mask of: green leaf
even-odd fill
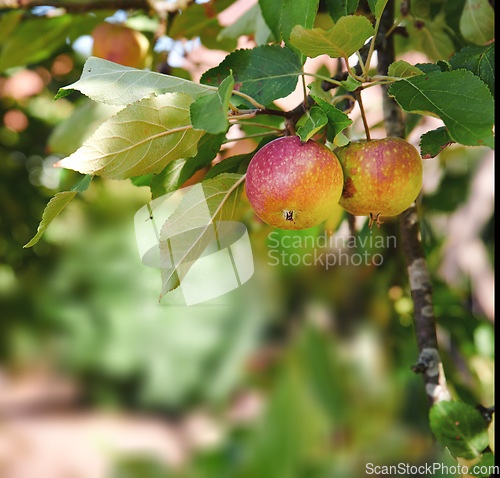
[[[216,156],[220,148],[225,137],[224,134],[215,135],[205,134],[198,143],[198,151],[195,157],[189,158],[183,158],[170,162],[158,175],[154,175],[150,185],[153,199],[174,191],[178,189],[199,170],[210,165],[212,161]]]
[[[453,70],[464,68],[472,72],[481,78],[481,79],[488,87],[494,97],[495,91],[495,44],[484,46],[480,46],[466,47],[461,50],[451,57],[449,62]]]
[[[413,22],[408,22],[406,25],[410,38],[416,49],[422,51],[430,58],[435,61],[443,59],[448,59],[455,51],[455,46],[451,37],[454,33],[448,26],[444,13],[440,13],[431,19],[426,19],[425,23],[422,27],[416,28]]]
[[[328,122],[328,117],[319,106],[315,106],[308,112],[306,121],[297,131],[297,133],[300,137],[303,142],[307,141],[311,138],[325,126]]]
[[[326,412],[310,391],[310,379],[303,370],[303,357],[297,352],[286,357],[286,364],[277,374],[277,382],[272,389],[264,412],[255,425],[255,432],[253,433],[242,457],[242,476],[246,478],[281,478],[323,476],[339,476],[328,473],[315,474],[308,471],[314,456],[325,452],[322,447],[332,425]],[[298,470],[308,470],[300,474]]]
[[[180,78],[123,66],[100,58],[90,57],[86,62],[83,69],[81,78],[76,82],[60,89],[55,99],[69,95],[73,90],[77,90],[95,101],[101,102],[113,105],[129,105],[151,95],[158,95],[168,93],[184,93],[189,95],[194,99],[212,92],[216,89],[211,87]]]
[[[137,187],[143,187],[145,186],[149,187],[151,183],[152,178],[154,177],[154,174],[149,174],[132,177],[130,178],[133,185]]]
[[[438,72],[442,71],[439,65],[435,63],[418,63],[415,65],[413,65],[425,73]]]
[[[224,79],[216,92],[199,98],[190,106],[190,118],[194,129],[199,130],[203,130],[212,134],[216,134],[226,132],[229,126],[228,117],[229,103],[231,98],[234,85],[234,80],[231,74]]]
[[[368,0],[368,2],[370,9],[376,18],[380,18],[387,2],[389,0]]]
[[[286,96],[294,91],[298,80],[298,76],[302,71],[302,66],[297,56],[288,48],[275,45],[267,45],[249,49],[241,49],[230,54],[222,61],[220,65],[205,72],[200,81],[205,84],[217,86],[229,75],[231,70],[236,84],[235,88],[251,97],[263,105],[267,105],[276,99]]]
[[[355,79],[350,76],[348,76],[346,80],[342,81],[341,82],[341,83],[343,87],[346,91],[354,91],[361,86],[363,86],[361,82]]]
[[[299,55],[301,63],[304,63],[305,59],[300,50],[296,49],[291,42],[290,36],[293,28],[297,26],[301,26],[307,28],[312,28],[317,12],[319,0],[283,0],[280,22],[281,35],[286,45],[292,49],[295,53]]]
[[[335,24],[341,17],[353,14],[356,10],[358,6],[359,0],[326,0],[326,5],[329,13]]]
[[[474,476],[481,478],[489,478],[491,475],[490,471],[494,469],[495,463],[495,458],[494,453],[488,452],[483,454],[480,460],[474,465],[470,469],[471,472],[474,472]],[[480,472],[482,468],[482,473]]]
[[[67,119],[57,124],[48,138],[47,145],[50,152],[59,154],[70,155],[83,144],[101,124],[119,111],[121,107],[94,102],[84,98],[84,101],[78,105]]]
[[[226,173],[233,173],[244,174],[249,164],[255,153],[255,151],[250,153],[232,156],[225,159],[214,165],[206,175],[206,179],[214,178],[221,174]]]
[[[243,35],[254,35],[257,45],[267,44],[274,35],[273,34],[263,18],[259,4],[255,4],[241,15],[234,23],[222,29],[218,36],[219,40],[227,38],[236,40]]]
[[[171,161],[196,155],[197,143],[204,132],[194,130],[189,119],[189,107],[192,100],[188,95],[169,93],[158,97],[146,98],[127,107],[100,126],[96,132],[74,153],[58,162],[57,166],[75,170],[87,174],[94,174],[113,179],[122,179],[152,173],[158,173]]]
[[[12,10],[14,11],[9,11],[0,15],[0,45],[4,42],[14,30],[23,16],[23,12],[19,10]]]
[[[69,191],[58,192],[48,203],[42,215],[42,218],[35,235],[28,243],[23,246],[25,248],[32,247],[38,242],[49,225],[52,221],[66,206],[76,195],[78,192],[82,192],[86,190],[91,182],[92,176],[87,174],[82,180]]]
[[[453,401],[442,401],[433,405],[429,414],[430,426],[436,438],[443,446],[448,447],[450,451],[453,455],[469,459],[480,456],[488,444],[487,424],[480,412],[473,407],[463,402]]]
[[[375,33],[368,19],[362,16],[349,16],[340,18],[333,28],[327,31],[320,28],[311,29],[307,29],[299,25],[293,28],[290,38],[290,42],[304,54],[310,57],[315,57],[322,54],[326,54],[333,58],[343,57],[347,58],[360,49],[368,38]]]
[[[494,22],[495,16],[495,12],[493,8],[487,0],[466,0],[460,20],[460,30],[463,37],[470,42],[479,45],[483,45],[493,39],[495,35],[495,27]]]
[[[352,120],[344,113],[338,109],[334,106],[328,103],[322,99],[318,97],[313,97],[316,102],[321,109],[326,115],[328,119],[327,137],[330,142],[334,142],[336,137],[341,133],[344,129],[352,124]]]
[[[416,66],[412,65],[407,62],[403,60],[399,60],[392,63],[388,68],[388,76],[404,78],[421,75],[424,73]]]
[[[167,34],[172,38],[179,40],[200,37],[202,44],[210,49],[218,49],[230,51],[237,47],[235,39],[225,38],[218,41],[218,36],[223,29],[220,25],[217,17],[217,13],[233,2],[225,1],[212,2],[209,6],[198,4],[192,4],[179,15],[175,15]]]
[[[420,145],[421,155],[423,159],[428,159],[432,158],[436,156],[445,148],[453,142],[449,135],[448,131],[445,127],[441,127],[434,130],[430,131],[422,135],[420,141]]]
[[[389,94],[394,97],[403,109],[410,112],[424,112],[423,114],[434,114],[441,118],[448,129],[451,138],[456,142],[469,146],[485,145],[493,147],[494,101],[486,85],[474,74],[465,70],[456,70],[449,72],[433,72],[428,74],[400,80],[392,85],[389,90]]]
[[[262,15],[267,25],[273,34],[277,42],[281,42],[282,36],[281,38],[280,21],[283,3],[283,0],[275,0],[271,1],[267,0],[259,0],[258,3],[261,10]]]
[[[221,222],[232,221],[237,201],[241,192],[245,176],[234,174],[224,174],[212,179],[204,181],[193,186],[182,199],[178,207],[166,221],[161,229],[160,238],[160,259],[162,266],[162,295],[177,287],[184,278],[193,264],[198,260],[208,246],[221,238],[226,231]]]
[[[72,23],[72,15],[64,15],[59,17],[30,19],[22,21],[12,30],[3,43],[2,49],[0,51],[0,72],[12,67],[40,62],[50,56],[62,47],[65,43],[66,37],[70,31]]]

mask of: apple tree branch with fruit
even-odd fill
[[[150,185],[153,199],[176,190],[197,171],[210,166],[223,144],[231,140],[226,136],[232,125],[251,125],[256,132],[246,136],[261,140],[251,155],[234,156],[214,165],[200,185],[209,197],[210,222],[235,220],[236,205],[244,191],[256,215],[264,222],[279,229],[307,229],[326,221],[337,204],[354,216],[367,216],[371,226],[384,227],[384,218],[398,216],[412,294],[419,356],[413,371],[422,373],[431,410],[431,426],[439,441],[459,457],[476,458],[482,454],[487,425],[462,403],[450,401],[437,343],[430,277],[420,235],[417,200],[422,186],[422,159],[434,157],[450,144],[494,147],[494,31],[489,23],[479,31],[470,25],[475,15],[494,15],[488,1],[473,1],[474,8],[464,9],[462,35],[473,45],[430,63],[411,64],[395,57],[394,36],[401,32],[401,21],[413,18],[407,1],[396,6],[392,0],[368,0],[370,11],[355,15],[359,1],[326,1],[333,25],[329,30],[314,26],[319,0],[285,1],[258,1],[265,41],[251,49],[238,49],[228,54],[219,65],[206,71],[198,82],[143,69],[148,64],[146,39],[137,31],[116,25],[102,24],[94,31],[94,55],[87,60],[79,80],[60,89],[56,100],[77,91],[97,102],[114,107],[114,113],[72,154],[60,160],[56,166],[77,171],[86,176],[70,191],[59,192],[46,206],[38,231],[26,247],[34,246],[48,226],[77,193],[85,191],[94,176]],[[195,198],[188,194],[161,228],[160,244],[169,238],[170,228],[175,226],[177,233],[189,231],[198,214]],[[374,89],[382,87],[386,138],[372,139],[362,100]],[[406,141],[402,112],[438,117],[444,125],[420,136],[420,151]],[[207,238],[201,233],[191,237],[189,260],[179,259],[174,272],[162,276],[162,294],[178,287],[195,257],[203,252]],[[325,54],[342,62],[346,70],[330,76],[304,71],[305,60]],[[360,107],[366,135],[365,140],[349,141],[350,113],[356,101]],[[292,93],[302,83],[304,99],[293,110],[283,111],[273,102]],[[460,426],[448,424],[457,415],[466,416],[475,432],[469,439]],[[119,45],[130,45],[133,58],[121,58]],[[467,446],[473,439],[480,442],[474,453]],[[315,79],[307,88],[303,79],[307,77]],[[348,60],[357,55],[357,66]],[[449,436],[464,436],[456,442]]]

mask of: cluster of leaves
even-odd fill
[[[350,15],[356,10],[357,2],[349,2],[340,11],[337,2],[328,2],[330,15],[334,23],[331,29],[314,28],[318,4],[317,0],[284,2],[261,2],[253,10],[254,18],[260,14],[269,30],[267,40],[284,41],[284,46],[265,44],[246,50],[238,50],[229,54],[220,65],[206,72],[198,83],[172,76],[124,67],[92,56],[86,61],[80,80],[60,90],[56,99],[77,90],[95,101],[120,108],[118,112],[102,124],[78,150],[59,162],[58,166],[78,171],[89,176],[70,192],[59,193],[46,208],[37,234],[26,246],[34,246],[51,221],[77,192],[85,189],[93,175],[114,179],[131,179],[138,185],[150,184],[153,198],[175,191],[196,171],[210,165],[223,142],[230,126],[235,122],[252,123],[255,117],[264,114],[278,114],[272,102],[294,91],[300,76],[307,75],[302,66],[306,58],[326,54],[333,58],[347,58],[360,50],[368,39],[376,34],[386,0],[369,1],[376,27],[363,15]],[[343,82],[327,79],[345,90],[359,91],[377,84],[392,82],[389,92],[405,111],[440,117],[445,125],[422,136],[421,147],[424,158],[434,156],[451,141],[472,146],[481,145],[493,146],[493,122],[494,44],[464,48],[448,61],[441,60],[434,64],[411,65],[399,60],[389,67],[388,77],[372,75],[369,66],[373,43],[361,77],[349,68],[349,78]],[[244,158],[228,158],[222,167],[186,195],[176,212],[163,226],[160,239],[160,250],[169,250],[165,245],[171,235],[170,226],[175,223],[175,234],[188,234],[184,240],[192,245],[178,254],[179,260],[164,276],[163,293],[168,292],[179,284],[196,258],[210,242],[206,232],[212,222],[232,219],[235,201],[242,190],[245,169]],[[341,145],[349,140],[341,133],[353,121],[335,105],[338,99],[320,88],[320,77],[311,87],[312,106],[298,123],[297,134],[305,141],[324,131],[329,143]],[[191,225],[206,201],[209,212],[193,234]],[[235,27],[225,35],[237,35],[241,32]]]

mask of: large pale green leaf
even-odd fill
[[[234,85],[234,80],[231,74],[224,79],[216,92],[199,98],[190,106],[190,116],[193,127],[198,130],[203,130],[212,134],[216,134],[226,132],[229,126],[228,117],[229,103],[231,98]]]
[[[292,30],[295,26],[299,25],[305,28],[312,28],[316,15],[318,7],[318,0],[283,0],[280,22],[281,35],[286,45],[294,50],[296,54],[298,54],[302,63],[305,61],[306,57],[299,49],[296,49],[290,41],[290,37]]]
[[[457,69],[464,68],[472,72],[481,78],[481,80],[485,82],[493,96],[495,93],[495,43],[485,46],[466,47],[461,50],[451,57],[449,63],[454,70]]]
[[[14,29],[7,36],[0,51],[0,72],[9,68],[38,62],[48,57],[64,45],[72,24],[72,15],[64,15],[59,17],[49,18],[37,18],[20,21]]]
[[[266,45],[255,48],[237,50],[226,57],[220,65],[205,72],[200,81],[205,84],[212,85],[216,87],[232,72],[235,82],[235,89],[250,96],[263,105],[267,105],[276,99],[286,96],[294,91],[299,75],[302,71],[302,66],[297,56],[288,48],[275,45]]]
[[[50,135],[48,139],[47,145],[50,152],[65,155],[69,155],[76,151],[92,134],[101,124],[119,111],[121,107],[91,101],[84,97],[84,101],[78,105],[70,116],[65,120],[57,124]]]
[[[174,191],[178,189],[199,170],[210,165],[212,161],[216,156],[220,148],[225,137],[225,134],[214,135],[206,134],[199,140],[197,155],[191,158],[183,158],[170,162],[158,175],[154,175],[150,184],[153,199]]]
[[[495,34],[495,26],[494,24],[495,12],[493,8],[487,0],[466,0],[460,20],[460,29],[461,33],[466,40],[477,45],[483,45],[494,38]]]
[[[341,17],[353,14],[356,10],[359,4],[359,0],[326,0],[326,5],[329,13],[335,24]]]
[[[480,456],[488,444],[487,424],[480,412],[473,407],[463,402],[455,401],[442,401],[433,405],[429,414],[430,426],[437,440],[444,446],[448,447],[451,453],[455,456],[471,459]]]
[[[448,72],[432,72],[424,75],[403,79],[393,84],[389,90],[389,94],[394,97],[401,107],[407,111],[435,115],[441,118],[445,124],[452,140],[462,144],[472,146],[485,145],[493,147],[494,101],[488,88],[480,79],[471,72],[466,70],[455,70]]]
[[[193,129],[189,119],[189,107],[192,101],[189,95],[169,93],[158,97],[146,98],[123,109],[99,127],[97,131],[73,154],[57,163],[57,166],[68,168],[87,174],[94,174],[113,179],[122,179],[152,173],[158,173],[172,160],[190,157],[196,154],[198,141],[204,133]]]
[[[34,246],[38,242],[49,225],[52,221],[66,206],[76,195],[79,192],[85,191],[88,187],[91,181],[92,177],[91,175],[86,175],[82,180],[69,191],[58,192],[48,203],[42,215],[41,221],[38,227],[36,235],[25,245],[22,247],[26,248]]]
[[[222,174],[214,178],[194,185],[183,198],[177,208],[165,222],[160,232],[160,256],[162,280],[162,295],[177,287],[184,278],[191,267],[214,241],[219,241],[226,231],[223,224],[233,219],[238,198],[241,191],[245,176],[236,174]]]
[[[375,33],[368,19],[362,16],[347,16],[339,19],[332,29],[326,31],[320,28],[310,29],[305,28],[299,25],[294,27],[290,36],[290,42],[304,54],[310,57],[315,57],[324,54],[326,54],[333,58],[345,57],[346,58],[350,56],[362,47],[367,39]]]
[[[168,93],[186,93],[194,99],[213,92],[216,88],[211,87],[180,78],[123,66],[100,58],[90,57],[86,62],[83,69],[81,78],[76,82],[60,89],[55,99],[65,96],[75,90],[79,91],[94,100],[113,105],[128,105],[154,94],[158,95]]]

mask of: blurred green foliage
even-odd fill
[[[396,221],[388,221],[379,229],[359,228],[358,238],[396,237],[396,247],[376,248],[373,243],[347,252],[383,256],[382,265],[339,266],[271,265],[271,229],[257,221],[244,203],[241,214],[251,234],[256,275],[240,289],[202,306],[185,308],[178,293],[159,305],[159,272],[142,265],[135,242],[132,215],[150,199],[148,189],[96,178],[87,192],[80,194],[52,224],[41,241],[33,249],[22,248],[35,231],[49,197],[78,183],[80,174],[52,169],[52,164],[72,147],[60,141],[65,119],[73,113],[91,108],[89,101],[77,95],[51,102],[58,88],[78,80],[84,58],[63,41],[47,49],[42,57],[26,67],[44,83],[37,93],[15,98],[5,93],[5,84],[25,67],[9,68],[0,79],[0,262],[0,368],[22,371],[43,359],[81,385],[83,402],[90,406],[159,413],[163,416],[181,416],[202,405],[223,421],[236,396],[256,390],[266,398],[264,414],[248,423],[230,425],[221,443],[196,455],[180,472],[143,457],[123,459],[113,478],[234,478],[314,478],[363,476],[365,462],[388,465],[403,462],[418,464],[431,460],[452,464],[451,458],[431,441],[423,381],[410,370],[418,355],[412,323],[412,304]],[[470,199],[472,180],[489,149],[453,146],[436,157],[436,188],[421,198],[422,234],[432,275],[434,303],[444,367],[453,396],[471,404],[493,405],[494,326],[477,304],[469,278],[465,273],[451,285],[439,274],[451,216]],[[463,2],[444,2],[444,18],[438,1],[411,2],[414,15],[424,19],[441,52],[466,44],[456,26]],[[219,23],[197,24],[189,31],[184,20],[174,23],[176,36],[201,34],[204,45],[233,49],[232,39],[212,35],[221,31]],[[320,227],[304,232],[278,232],[279,251],[302,257],[315,247],[283,247],[283,238],[317,237],[324,233]],[[410,37],[400,40],[399,51],[419,49],[433,56],[420,32],[410,28]],[[479,232],[478,239],[494,261],[494,215]],[[28,121],[25,129],[18,131],[6,122],[8,111],[20,111]],[[74,63],[66,73],[56,74],[53,65],[67,57]],[[79,22],[79,32],[88,34],[95,21]],[[203,19],[203,9],[198,6],[186,18]],[[346,229],[348,218],[338,227]]]

